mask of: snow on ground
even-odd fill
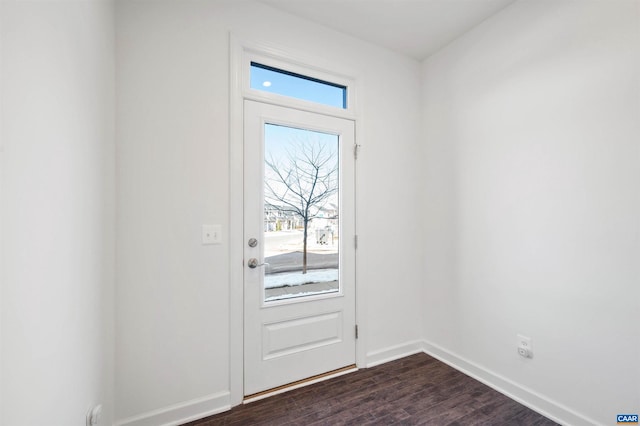
[[[274,288],[286,286],[295,286],[312,283],[337,281],[339,277],[339,273],[338,269],[323,269],[319,270],[308,270],[306,275],[299,272],[291,272],[265,275],[264,280],[264,288]]]
[[[315,296],[321,294],[330,293],[334,293],[339,290],[334,288],[335,289],[319,290],[308,292],[304,292],[296,293],[288,295],[278,295],[270,296],[265,298],[265,302],[274,301],[285,299],[290,299],[309,296]]]

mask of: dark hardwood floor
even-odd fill
[[[240,425],[395,425],[555,425],[552,421],[431,357],[421,353],[367,369],[362,370],[237,407],[229,411],[190,423],[189,426]]]

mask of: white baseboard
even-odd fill
[[[598,425],[599,423],[564,406],[544,396],[513,381],[452,353],[436,345],[425,341],[422,346],[425,353],[437,359],[486,385],[529,408],[560,424],[577,426]]]
[[[231,409],[230,400],[230,393],[226,391],[177,404],[117,421],[114,426],[174,426],[179,425],[196,420]]]
[[[423,342],[419,340],[409,342],[366,353],[366,363],[365,367],[368,368],[418,353],[423,352]]]
[[[417,340],[366,353],[366,368],[371,367],[418,353],[423,352],[437,359],[503,394],[529,408],[560,424],[576,426],[598,425],[598,422],[572,410],[553,400],[459,356],[437,345],[424,341]],[[231,409],[230,393],[225,391],[205,397],[196,399],[132,417],[117,421],[114,426],[175,426],[222,412]]]

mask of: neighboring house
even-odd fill
[[[303,225],[302,219],[295,213],[286,211],[284,207],[278,207],[271,204],[265,203],[264,212],[264,232],[284,231],[288,230],[301,229]],[[334,204],[329,204],[331,205],[319,208],[319,212],[313,220],[312,218],[310,229],[323,229],[330,228],[337,236],[339,222],[338,219],[338,207]]]
[[[302,220],[299,215],[286,211],[282,208],[277,207],[270,204],[265,204],[264,211],[264,231],[268,232],[292,230],[302,228]]]

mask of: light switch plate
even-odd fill
[[[221,244],[221,225],[202,225],[202,244],[205,245],[217,244]]]

